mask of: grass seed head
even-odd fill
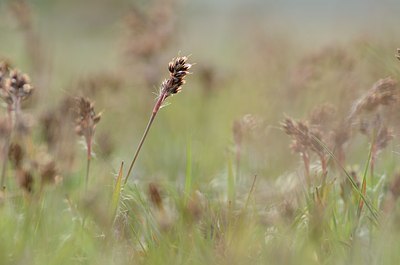
[[[13,106],[17,101],[20,102],[28,98],[32,93],[34,88],[31,83],[29,76],[20,72],[19,70],[15,69],[9,70],[7,64],[2,63],[0,67],[0,96],[9,106]]]
[[[19,144],[15,143],[14,143],[10,145],[9,150],[9,154],[8,152],[9,159],[14,167],[18,169],[21,168],[23,159],[24,157],[24,152],[22,148]]]
[[[101,117],[101,113],[96,115],[94,108],[94,103],[88,99],[83,97],[76,98],[76,128],[75,126],[76,133],[80,136],[84,136],[86,140],[90,139],[93,137],[96,125],[100,121]]]
[[[396,81],[390,77],[387,78],[378,80],[366,94],[362,97],[354,104],[353,109],[350,116],[352,118],[356,115],[362,112],[371,112],[377,109],[381,105],[387,106],[399,101],[399,92],[398,85]]]
[[[17,182],[20,188],[29,193],[31,193],[33,190],[34,179],[32,174],[30,171],[22,169],[20,169],[16,171],[16,174]]]
[[[50,183],[55,183],[58,176],[58,170],[57,170],[55,162],[53,160],[49,160],[51,161],[48,161],[40,167],[40,172],[41,182],[44,184],[48,184],[46,183],[52,184]]]
[[[150,199],[150,200],[156,208],[160,210],[163,209],[163,203],[159,187],[154,183],[150,183],[148,186],[148,192]]]
[[[188,58],[186,57],[177,57],[172,60],[168,65],[168,69],[170,73],[170,78],[164,81],[161,85],[161,95],[165,98],[166,98],[181,91],[181,88],[184,83],[185,85],[185,78],[188,73],[189,75],[189,69],[190,69],[192,65],[188,63],[187,62]]]

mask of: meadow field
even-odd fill
[[[400,37],[398,32],[400,5],[397,1],[291,0],[280,1],[120,0],[0,0],[0,7],[0,264],[202,264],[400,264],[400,146]]]

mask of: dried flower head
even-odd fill
[[[16,176],[18,185],[25,191],[29,193],[30,193],[33,191],[33,187],[34,181],[32,173],[26,170],[22,169],[18,170],[17,169]]]
[[[316,125],[320,127],[329,127],[325,125],[332,123],[337,111],[335,106],[331,104],[327,103],[315,107],[311,112],[310,117],[310,124],[312,125]]]
[[[186,57],[177,57],[179,58],[174,58],[169,64],[168,69],[170,73],[170,77],[169,79],[164,81],[161,85],[161,94],[165,95],[165,98],[173,94],[175,94],[181,91],[181,86],[186,83],[184,79],[187,74],[189,74],[189,69],[190,69],[192,65],[187,63],[188,58]]]
[[[323,132],[316,127],[312,128],[311,129],[307,122],[294,121],[294,120],[288,117],[281,124],[283,129],[287,135],[291,136],[292,140],[290,147],[293,151],[300,154],[302,158],[305,165],[307,181],[309,182],[309,155],[310,151],[314,152],[319,158],[321,162],[321,169],[325,178],[327,171],[327,163],[326,152],[324,148],[321,144],[323,141]]]
[[[309,128],[307,124],[303,122],[297,122],[292,119],[288,117],[281,124],[283,129],[287,135],[291,136],[293,141],[291,147],[293,151],[298,152],[303,152],[310,148],[311,146],[311,140],[309,132]]]
[[[95,131],[96,124],[100,121],[101,117],[101,113],[97,115],[94,110],[94,103],[88,99],[83,97],[76,98],[76,125],[75,129],[77,134],[84,137],[88,143],[91,142],[93,136]]]
[[[0,87],[0,97],[10,106],[18,103],[24,100],[30,96],[33,90],[29,76],[20,72],[19,70],[15,69],[9,71],[7,76],[6,73],[8,72],[4,70],[6,69],[3,65],[3,69],[0,69],[0,73],[2,81],[2,85]],[[12,106],[15,108],[20,106]]]
[[[255,137],[261,134],[265,128],[263,119],[257,116],[251,114],[247,114],[242,117],[241,118],[234,121],[232,130],[235,143],[236,144],[240,144],[243,139],[243,137],[248,136],[246,137],[251,136]]]
[[[9,150],[9,154],[8,152],[9,159],[14,167],[18,169],[19,168],[21,168],[23,159],[24,157],[24,152],[22,148],[19,144],[15,143],[14,143],[10,145]]]
[[[43,184],[51,183],[55,183],[58,175],[58,173],[55,162],[53,160],[49,160],[51,161],[48,161],[40,167],[40,171],[41,181]]]
[[[383,105],[389,105],[399,100],[399,92],[397,83],[393,78],[388,77],[388,78],[378,80],[368,92],[361,98],[357,101],[353,107],[350,117],[351,118],[360,113],[364,111],[369,112],[374,111],[378,106]]]
[[[154,206],[156,206],[159,210],[163,209],[163,204],[159,188],[156,183],[150,183],[148,187],[148,191],[150,199]]]

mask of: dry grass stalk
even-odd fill
[[[10,129],[8,134],[5,138],[6,142],[3,149],[3,159],[1,182],[1,186],[4,186],[6,174],[7,160],[7,156],[9,149],[11,134],[13,128],[17,133],[21,134],[25,133],[28,127],[28,122],[27,117],[22,115],[21,110],[21,105],[23,101],[30,97],[34,89],[31,84],[29,76],[20,72],[18,69],[12,69],[9,63],[4,61],[0,63],[0,96],[7,105],[8,121],[8,126]]]
[[[164,208],[162,199],[158,185],[154,183],[150,183],[148,186],[148,192],[150,199],[150,200],[155,207],[160,210],[164,210],[162,209]]]
[[[387,106],[396,102],[398,102],[399,98],[399,91],[398,86],[396,81],[390,77],[386,77],[388,78],[378,80],[367,93],[358,100],[353,106],[350,115],[350,119],[354,118],[357,115],[363,112],[372,112],[376,110],[380,106]]]
[[[287,117],[282,123],[282,127],[286,134],[292,138],[292,142],[290,146],[294,153],[299,153],[303,160],[305,168],[305,172],[306,180],[309,185],[311,184],[310,173],[310,153],[313,152],[319,157],[321,164],[322,173],[324,180],[327,174],[327,155],[323,147],[319,142],[323,142],[323,136],[324,132],[319,129],[315,127],[313,128],[306,122],[296,121],[291,118]]]
[[[299,153],[303,160],[304,165],[305,169],[305,174],[306,180],[309,185],[311,184],[310,173],[310,155],[309,153],[310,139],[308,135],[308,127],[302,123],[298,123],[291,118],[287,117],[282,123],[281,125],[285,133],[291,137],[292,137],[292,142],[290,146],[293,152]]]
[[[393,133],[387,124],[390,114],[383,112],[383,106],[390,110],[392,106],[396,105],[399,101],[400,97],[399,87],[396,80],[389,77],[387,78],[378,80],[366,94],[361,97],[353,106],[349,118],[350,121],[354,121],[358,117],[360,126],[359,129],[361,133],[367,136],[371,145],[371,158],[370,165],[371,181],[373,180],[374,170],[377,157],[380,151],[382,151],[387,145],[389,141],[393,139]]]
[[[101,117],[101,113],[97,115],[94,109],[94,103],[86,98],[80,97],[76,99],[76,109],[76,125],[75,130],[78,135],[84,137],[86,145],[87,151],[87,166],[85,182],[85,189],[87,190],[88,185],[90,164],[92,153],[92,146],[96,125],[100,121]]]
[[[170,75],[169,79],[164,80],[161,85],[158,97],[147,125],[143,135],[139,143],[130,166],[127,174],[123,183],[126,184],[142,146],[146,138],[152,124],[159,110],[162,106],[167,98],[171,96],[180,92],[182,87],[185,83],[185,78],[189,73],[189,69],[193,66],[187,62],[188,58],[186,57],[176,57],[169,63],[168,68]]]

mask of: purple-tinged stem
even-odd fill
[[[151,115],[149,120],[142,137],[139,143],[128,171],[124,181],[125,186],[127,182],[140,151],[147,136],[147,135],[159,109],[160,109],[162,104],[166,98],[167,97],[165,93],[161,94],[156,103],[154,107]]]
[[[92,141],[90,136],[89,139],[87,141],[87,164],[86,169],[85,186],[85,191],[86,193],[88,189],[89,175],[90,168],[91,156],[91,149]]]

